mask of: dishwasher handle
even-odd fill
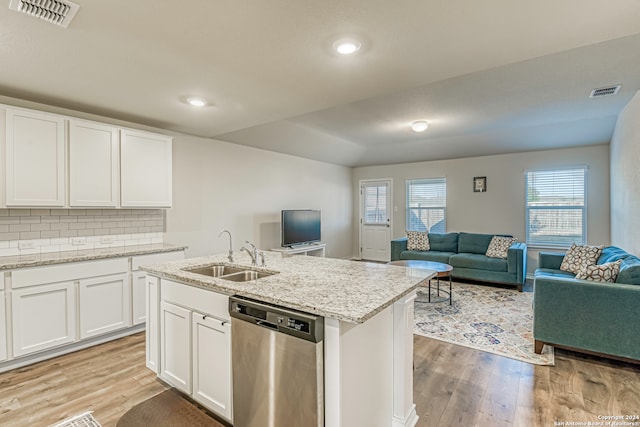
[[[269,329],[276,331],[279,329],[277,325],[261,320],[259,320],[255,322],[256,325]]]

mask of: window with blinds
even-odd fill
[[[408,180],[406,185],[407,201],[407,216],[406,223],[407,231],[424,231],[436,233],[446,233],[446,178],[429,178],[427,179],[420,179]]]
[[[532,171],[526,172],[526,240],[529,245],[548,247],[569,247],[572,243],[581,244],[586,244],[586,212],[585,193],[586,171],[585,167],[567,169]]]
[[[389,215],[387,211],[388,185],[387,183],[377,183],[367,183],[362,187],[363,193],[363,205],[364,215],[363,219],[365,225],[387,225],[389,219]]]

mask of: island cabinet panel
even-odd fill
[[[5,291],[0,291],[0,362],[7,359],[7,347],[6,312]]]
[[[16,109],[6,109],[5,193],[7,206],[48,206],[63,207],[66,201],[65,186],[65,119],[60,116],[35,111]]]
[[[131,321],[130,294],[128,275],[126,273],[80,280],[79,284],[80,314],[80,338],[84,339],[103,334],[130,326]]]
[[[146,276],[145,292],[146,320],[146,366],[158,375],[160,372],[159,362],[160,348],[160,338],[159,299],[160,279],[152,276]]]
[[[232,418],[231,405],[232,385],[231,376],[231,346],[230,333],[231,323],[194,312],[192,316],[192,331],[193,349],[192,360],[193,382],[193,398],[207,408],[228,419]]]
[[[120,159],[121,171],[121,207],[172,207],[172,138],[162,135],[126,129],[121,129]]]
[[[76,341],[76,299],[75,284],[71,281],[30,287],[12,291],[12,308],[13,356],[17,357],[48,349]]]
[[[119,166],[119,132],[118,128],[98,123],[78,120],[69,120],[69,185],[70,195],[69,206],[74,207],[116,207],[118,202]]]
[[[162,301],[160,302],[160,340],[161,344],[160,367],[160,377],[173,386],[187,394],[191,394],[191,336],[190,332],[191,326],[191,312],[184,308]]]

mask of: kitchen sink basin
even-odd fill
[[[266,271],[259,271],[241,267],[225,265],[226,264],[215,264],[213,265],[190,269],[183,269],[185,271],[210,277],[220,278],[220,279],[238,282],[243,282],[255,280],[277,274],[276,272]]]

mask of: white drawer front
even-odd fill
[[[229,320],[228,305],[229,297],[226,295],[171,281],[162,278],[161,283],[161,300],[212,316],[224,320]]]
[[[12,286],[14,289],[48,283],[52,283],[66,281],[73,281],[85,277],[93,277],[121,273],[126,273],[128,270],[128,258],[114,258],[105,260],[83,262],[71,263],[14,270],[12,273]]]

